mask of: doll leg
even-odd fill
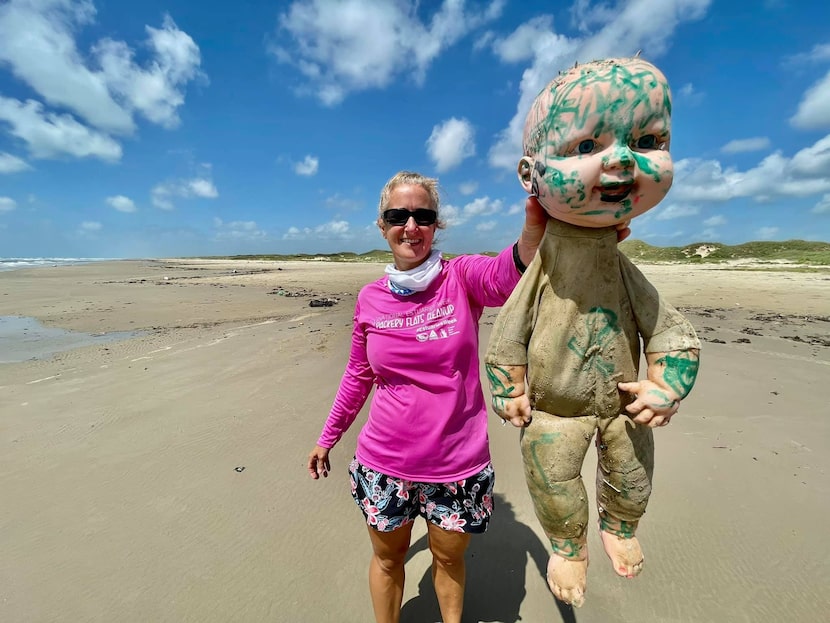
[[[586,491],[580,474],[583,461],[596,427],[597,417],[559,417],[534,410],[532,424],[522,431],[521,446],[526,480],[538,519],[551,544],[553,552],[547,567],[548,583],[554,595],[562,601],[578,607],[582,605],[586,586],[588,561],[587,540],[588,504]]]
[[[642,571],[644,558],[638,539],[634,536],[639,520],[645,512],[652,486],[654,451],[652,429],[636,424],[621,416],[601,421],[597,438],[598,462],[596,487],[599,512],[600,537],[617,575],[632,578]]]

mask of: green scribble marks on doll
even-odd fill
[[[530,451],[536,471],[539,476],[543,481],[546,488],[556,495],[560,495],[566,493],[565,489],[552,482],[547,478],[547,474],[537,453],[538,446],[548,446],[553,444],[562,434],[555,431],[555,433],[544,433],[537,439],[530,443]]]
[[[572,539],[566,539],[558,540],[550,539],[551,546],[554,553],[563,558],[575,558],[581,554],[582,549],[579,541]]]
[[[692,389],[696,380],[699,366],[698,356],[694,353],[686,352],[682,352],[676,355],[668,354],[658,360],[657,364],[665,364],[663,378],[666,382],[678,395],[681,398],[685,397]]]
[[[602,359],[601,355],[608,346],[621,331],[619,327],[616,313],[611,310],[600,307],[594,307],[588,313],[585,322],[585,332],[588,337],[588,342],[583,348],[573,336],[568,343],[568,348],[582,360],[582,370],[586,371],[591,368],[597,369],[605,378],[609,378],[615,368],[613,362],[609,362]]]
[[[635,522],[629,522],[622,520],[615,520],[611,521],[607,518],[601,515],[600,520],[600,529],[604,532],[615,535],[619,537],[629,539],[633,537],[636,531],[637,523]]]
[[[638,154],[634,153],[633,156],[639,169],[644,173],[652,177],[657,182],[661,181],[660,171],[650,163],[648,158],[645,158]]]
[[[508,385],[502,379],[510,380],[509,374],[504,368],[487,364],[486,371],[490,385],[492,395],[500,397],[508,397],[516,389],[512,384]]]
[[[553,167],[549,167],[544,176],[544,180],[547,187],[558,191],[561,199],[568,204],[576,202],[582,203],[586,197],[586,193],[584,185],[580,180],[577,172],[573,172],[567,177],[563,176],[561,171]]]

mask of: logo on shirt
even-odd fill
[[[419,342],[425,342],[449,338],[458,333],[455,327],[457,320],[454,316],[455,307],[452,303],[446,302],[425,308],[420,307],[403,316],[386,316],[375,319],[374,323],[375,329],[392,329],[415,328],[415,339]]]

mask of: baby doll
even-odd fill
[[[596,488],[601,540],[617,574],[632,578],[642,570],[643,556],[635,532],[651,492],[654,452],[652,427],[667,425],[696,380],[700,343],[691,324],[668,303],[617,248],[616,225],[646,212],[660,202],[672,184],[673,166],[669,152],[671,100],[667,80],[657,68],[638,57],[580,64],[556,77],[536,98],[526,120],[518,173],[523,188],[536,197],[551,217],[537,254],[496,320],[485,359],[495,411],[504,419],[522,428],[520,442],[526,480],[536,514],[553,548],[547,571],[550,588],[557,598],[576,607],[582,605],[586,588],[588,503],[580,468],[595,432],[598,457]],[[647,365],[647,378],[638,381],[641,341]]]

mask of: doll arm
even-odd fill
[[[518,427],[526,425],[530,422],[531,405],[527,392],[525,376],[528,362],[527,349],[535,321],[539,282],[541,281],[540,258],[536,256],[502,308],[494,323],[484,361],[490,388],[493,409],[503,419]]]
[[[636,422],[653,427],[667,424],[678,408],[680,401],[688,395],[696,380],[699,364],[700,342],[691,323],[662,297],[656,289],[628,259],[619,254],[621,272],[643,344],[647,365],[646,380],[618,384],[619,390],[635,393],[636,399],[625,408]]]
[[[635,422],[652,427],[667,425],[678,409],[680,401],[688,395],[695,383],[699,366],[699,349],[690,349],[659,353],[646,353],[647,369],[647,378],[639,381],[618,384],[619,389],[636,395],[635,401],[625,407]]]
[[[486,370],[490,387],[493,409],[505,422],[509,422],[516,427],[523,427],[531,422],[531,407],[526,391],[525,376],[527,367],[523,365],[510,365],[486,364]]]

